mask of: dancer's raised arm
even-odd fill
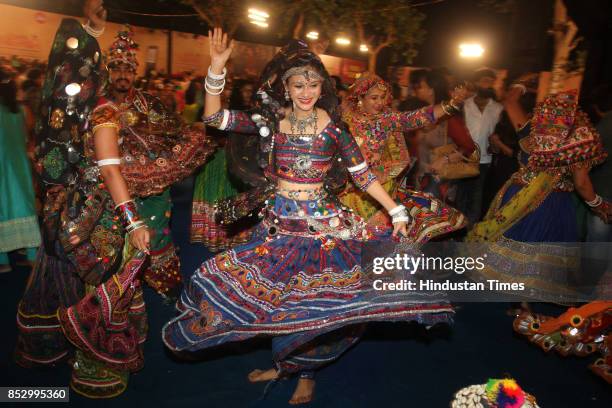
[[[214,28],[211,32],[209,29],[209,45],[211,64],[205,82],[205,88],[206,92],[204,110],[204,116],[209,117],[221,110],[221,100],[220,96],[225,85],[225,78],[227,71],[225,67],[232,53],[234,44],[233,40],[228,43],[228,38],[227,33],[223,33],[222,28]]]

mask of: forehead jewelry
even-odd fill
[[[294,67],[289,69],[283,74],[282,79],[283,82],[286,82],[288,78],[295,75],[304,76],[308,81],[315,80],[321,80],[324,78],[317,72],[307,67]]]

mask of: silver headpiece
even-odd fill
[[[300,67],[294,67],[289,69],[283,74],[282,79],[283,82],[286,82],[288,78],[295,75],[304,76],[308,81],[313,80],[322,80],[323,76],[318,73],[318,72],[307,66],[302,66]]]

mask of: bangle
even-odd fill
[[[207,76],[215,80],[221,80],[225,78],[227,73],[227,70],[224,66],[222,73],[223,74],[216,74],[212,73],[211,68],[211,66],[209,66],[208,69]]]
[[[142,223],[137,211],[136,203],[132,200],[128,200],[117,205],[115,209],[116,214],[122,222],[123,225],[126,230],[134,229],[133,227],[139,223]]]
[[[222,88],[225,86],[226,82],[226,80],[224,79],[216,80],[218,79],[213,79],[207,76],[205,79],[205,84],[209,84],[207,85],[211,88]]]
[[[224,89],[223,87],[219,88],[215,88],[209,87],[208,83],[205,82],[204,86],[207,93],[214,96],[217,96],[222,94]],[[216,93],[215,90],[218,90]]]
[[[449,101],[442,101],[440,104],[441,108],[446,115],[451,116],[457,112],[458,112],[458,109],[453,106]]]
[[[131,224],[126,227],[126,231],[128,234],[136,230],[147,226],[146,225],[144,222],[145,221],[138,221],[136,222]]]
[[[592,201],[586,201],[585,199],[585,204],[592,208],[597,207],[603,202],[603,200],[601,196],[597,195],[596,196]]]
[[[209,116],[203,116],[202,119],[203,123],[210,126],[214,127],[218,127],[222,124],[225,113],[226,112],[222,109]]]
[[[392,224],[395,224],[401,222],[409,222],[410,220],[410,218],[406,215],[398,215],[393,217],[392,218]]]
[[[520,89],[522,94],[525,95],[523,94],[527,93],[527,88],[524,84],[520,83],[515,83],[511,85],[510,88],[518,88]]]
[[[86,24],[82,26],[86,32],[93,37],[96,38],[100,37],[104,32],[105,30],[105,26],[101,29],[97,30],[92,27],[91,27],[89,19]]]
[[[406,210],[405,206],[404,206],[400,204],[401,205],[399,205],[388,211],[388,213],[390,216],[394,216],[401,212],[405,212]]]
[[[458,113],[461,109],[461,103],[458,103],[454,98],[450,98],[452,99],[449,102],[450,107],[452,107],[456,112],[454,113]]]

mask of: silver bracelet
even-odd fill
[[[143,220],[140,220],[130,224],[126,227],[126,230],[128,234],[136,230],[147,226],[146,225]]]
[[[224,87],[226,82],[225,79],[219,79],[221,80],[213,79],[207,76],[205,79],[205,82],[212,88],[219,88]]]
[[[603,198],[601,196],[597,195],[596,196],[592,201],[586,201],[585,199],[585,204],[592,208],[597,207],[603,202]]]

